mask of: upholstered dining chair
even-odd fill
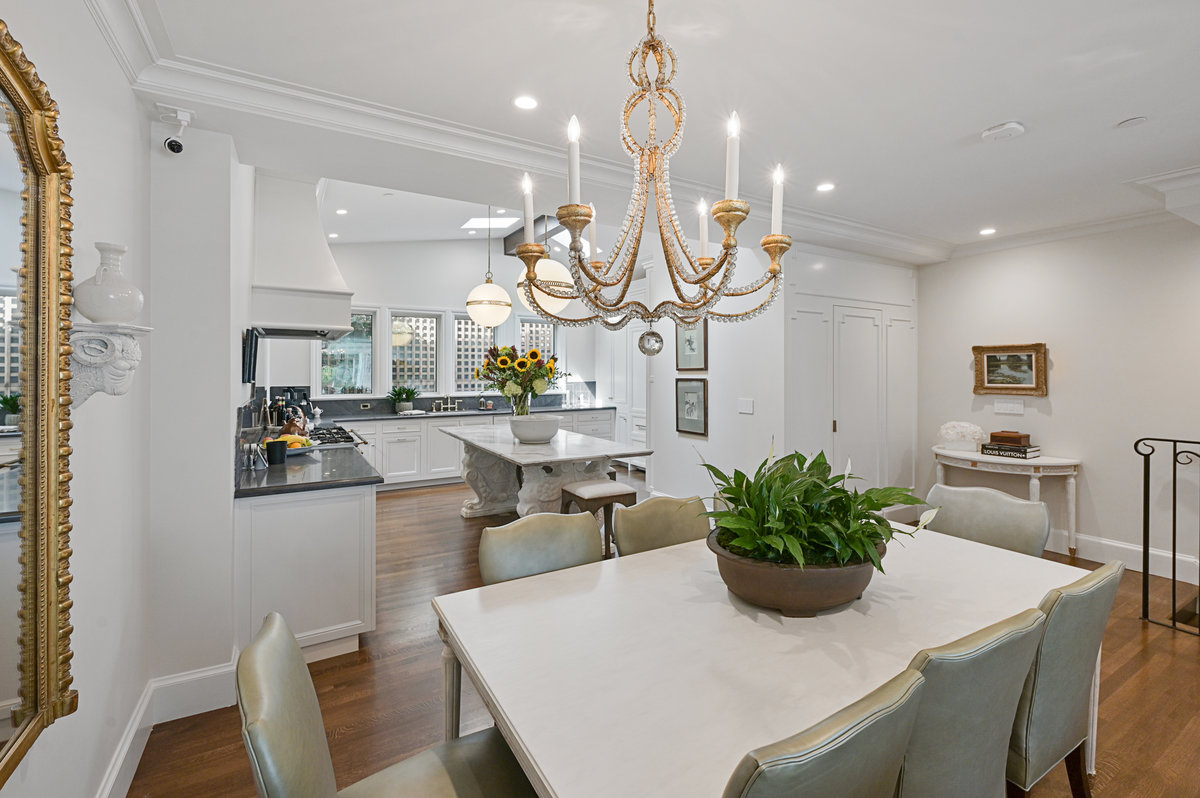
[[[483,530],[478,553],[480,571],[484,584],[490,584],[602,560],[600,529],[595,517],[591,513],[583,512],[570,515],[551,513],[532,514],[500,527],[488,527]]]
[[[236,679],[238,704],[242,719],[242,732],[260,798],[375,798],[532,798],[535,793],[499,732],[494,727],[429,749],[338,791],[320,709],[311,678],[297,642],[281,615],[271,612],[250,645],[238,656]]]
[[[924,680],[920,674],[912,670],[906,670],[868,695],[797,735],[751,751],[739,762],[725,788],[722,798],[820,798],[825,795],[843,798],[891,798],[895,795],[907,744],[915,722]]]
[[[697,496],[681,499],[663,496],[648,499],[633,506],[616,508],[613,520],[613,534],[618,554],[624,556],[671,545],[705,538],[710,532],[710,523],[708,517],[704,515],[706,508]]]
[[[909,667],[922,673],[926,682],[904,765],[901,795],[925,798],[1004,798],[1008,743],[1022,688],[1040,641],[1045,616],[1039,609],[1030,609],[943,646],[918,652]]]
[[[935,518],[928,524],[928,528],[941,533],[1039,557],[1043,554],[1049,533],[1049,516],[1045,503],[1023,500],[997,490],[983,487],[957,487],[935,484],[928,493],[927,504],[940,508]]]
[[[1050,591],[1038,607],[1047,617],[1040,646],[1024,685],[1009,745],[1007,773],[1009,796],[1022,796],[1064,758],[1073,798],[1084,798],[1091,795],[1084,764],[1084,744],[1088,734],[1090,699],[1095,667],[1104,634],[1124,568],[1123,563],[1112,561],[1070,585]]]

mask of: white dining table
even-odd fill
[[[457,663],[468,674],[539,795],[563,798],[611,798],[615,796],[718,797],[738,761],[747,751],[803,730],[873,690],[904,669],[920,649],[942,645],[1038,604],[1049,589],[1070,583],[1088,573],[1082,569],[924,530],[889,544],[883,566],[857,602],[810,618],[790,618],[749,604],[727,592],[704,540],[437,597],[433,602],[446,644],[447,677],[448,737],[457,735]]]

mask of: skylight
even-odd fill
[[[503,218],[490,217],[472,217],[463,224],[460,229],[486,229],[490,226],[493,229],[506,229],[515,224],[519,220],[515,217]]]

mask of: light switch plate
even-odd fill
[[[737,401],[738,412],[741,414],[754,414],[754,400],[751,398],[739,398]]]
[[[1020,415],[1024,415],[1024,400],[1019,398],[997,398],[994,403],[994,412],[998,414]]]
[[[370,405],[369,403],[360,403],[360,410],[369,410],[371,406]]]

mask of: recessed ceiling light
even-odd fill
[[[1148,121],[1147,117],[1137,116],[1119,122],[1116,126],[1118,128],[1127,128],[1140,125]]]
[[[1020,121],[1008,121],[1003,123],[990,127],[982,131],[980,136],[983,141],[998,141],[1007,140],[1021,136],[1025,133],[1025,127]]]
[[[517,222],[518,218],[472,217],[463,224],[460,229],[485,229],[489,228],[496,229],[507,229]]]
[[[825,268],[825,264],[822,262],[817,262],[812,265],[813,270],[821,270]]]
[[[499,208],[497,210],[496,208],[496,213],[501,214],[505,214],[507,209]]]
[[[988,236],[992,235],[996,233],[996,228],[984,228],[979,231],[979,234],[983,236]]]
[[[348,210],[346,209],[338,209],[334,212],[338,215],[344,215],[348,214]]]
[[[555,245],[552,249],[556,252],[561,252],[562,248],[559,246]]]
[[[467,231],[469,235],[476,235],[477,231],[475,229],[471,229]]]
[[[395,193],[391,192],[383,192],[382,196],[387,197],[393,197]]]
[[[815,189],[820,192],[827,192],[831,191],[835,188],[835,184],[828,182],[819,184]]]
[[[538,103],[536,99],[527,95],[521,95],[514,99],[513,104],[518,108],[524,110],[531,110],[537,107]]]
[[[329,239],[335,239],[339,237],[339,233],[331,233],[327,235]]]

